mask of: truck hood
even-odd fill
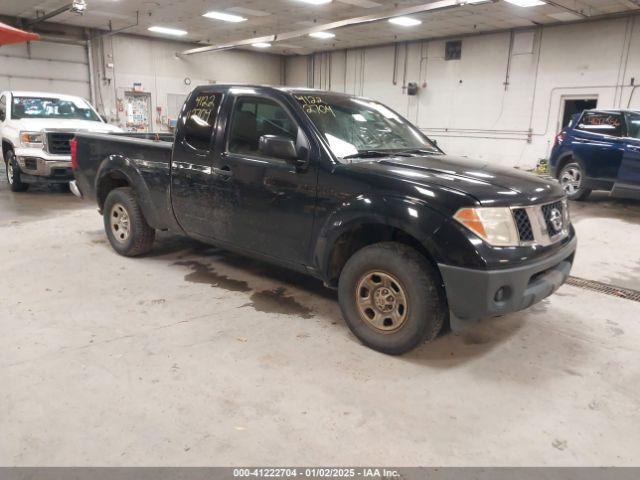
[[[63,130],[74,131],[79,130],[100,133],[121,132],[121,129],[115,126],[101,122],[75,119],[35,119],[21,119],[13,121],[15,126],[21,131],[33,131],[35,132],[43,130]]]
[[[557,182],[543,179],[535,175],[510,168],[499,167],[461,157],[446,155],[426,155],[407,157],[391,157],[357,162],[351,165],[356,168],[362,168],[390,177],[426,186],[435,185],[469,195],[484,206],[511,206],[515,204],[535,204],[562,198],[565,194]]]

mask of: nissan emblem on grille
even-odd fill
[[[550,212],[549,216],[549,220],[555,232],[556,233],[561,231],[563,224],[562,214],[560,210],[554,207]]]

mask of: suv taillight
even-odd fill
[[[77,169],[77,140],[74,136],[69,142],[71,158],[71,166],[73,170]]]
[[[554,147],[560,145],[564,140],[565,136],[564,132],[559,132],[555,137],[554,143]]]

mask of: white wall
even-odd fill
[[[175,53],[186,49],[185,44],[157,39],[123,35],[117,35],[94,42],[92,49],[96,74],[96,82],[99,87],[97,104],[115,124],[123,122],[123,114],[117,110],[117,106],[124,96],[124,91],[132,91],[134,83],[141,83],[144,90],[151,93],[152,109],[154,120],[153,132],[167,130],[164,123],[156,123],[157,118],[156,107],[162,107],[161,118],[167,115],[168,94],[187,94],[197,85],[228,82],[270,84],[277,85],[283,83],[283,57],[257,52],[239,50],[200,54],[189,56],[179,56]],[[185,84],[185,78],[192,80],[190,85]]]
[[[394,45],[334,52],[307,57],[291,57],[286,61],[287,85],[306,85],[364,95],[382,101],[406,116],[450,153],[483,159],[489,162],[528,168],[547,156],[559,125],[563,96],[596,96],[599,108],[640,107],[640,88],[631,87],[632,77],[640,85],[640,20],[629,17],[587,23],[560,25],[514,32],[510,55],[511,31],[463,38],[462,60],[444,61],[444,39],[397,45],[396,85],[393,85]],[[425,86],[416,97],[406,96],[403,89],[406,51],[406,82],[413,81]],[[510,62],[509,86],[504,86],[509,58]]]

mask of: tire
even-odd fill
[[[585,174],[584,169],[580,163],[575,161],[567,164],[562,168],[558,175],[558,179],[566,194],[568,199],[576,201],[584,200],[591,194],[591,189],[585,187],[584,184]]]
[[[151,250],[155,237],[155,230],[149,226],[130,187],[123,187],[112,190],[107,196],[103,209],[103,215],[105,231],[113,249],[121,255],[129,257],[143,255]]]
[[[441,330],[448,316],[446,297],[439,274],[424,256],[411,247],[396,242],[384,242],[365,247],[358,251],[348,260],[341,273],[339,281],[339,303],[346,322],[353,333],[365,345],[384,354],[401,355],[428,341],[433,340]]]
[[[23,192],[29,189],[29,184],[22,182],[20,176],[20,170],[15,157],[13,150],[8,150],[5,155],[6,159],[6,165],[5,163],[6,173],[6,177],[9,184],[10,190],[14,192]]]

